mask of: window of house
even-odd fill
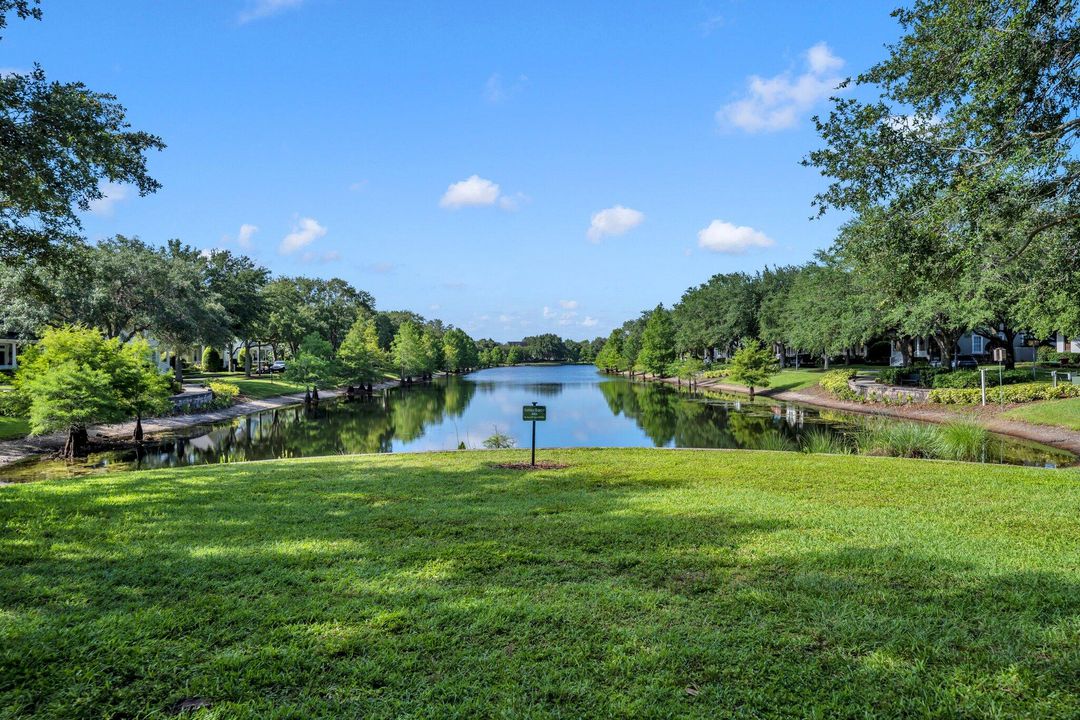
[[[9,351],[10,346],[6,344],[0,344],[0,366],[5,366],[9,365],[10,361],[10,349]]]
[[[986,341],[984,337],[980,335],[972,335],[972,354],[983,354],[985,351],[985,345]]]

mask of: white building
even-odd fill
[[[5,371],[14,370],[17,365],[17,345],[13,335],[7,335],[5,336],[0,336],[0,371]]]
[[[1068,338],[1059,332],[1055,339],[1055,348],[1057,352],[1061,352],[1080,353],[1080,338]]]

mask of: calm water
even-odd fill
[[[521,420],[522,405],[537,401],[548,408],[547,421],[538,423],[538,447],[627,447],[774,448],[785,439],[797,445],[802,434],[814,427],[839,433],[854,429],[860,419],[840,413],[763,399],[750,403],[745,398],[691,395],[661,384],[631,383],[622,378],[602,375],[591,366],[565,365],[490,369],[406,389],[396,389],[367,401],[327,402],[312,410],[297,406],[263,412],[212,425],[200,426],[138,454],[114,452],[92,456],[86,464],[73,466],[53,461],[33,461],[0,472],[0,480],[27,480],[69,474],[281,458],[361,453],[441,450],[482,447],[483,441],[497,430],[516,438],[518,447],[529,447],[530,424]],[[1047,447],[1001,438],[987,461],[1033,464],[1068,464],[1072,457]]]

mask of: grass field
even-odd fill
[[[1045,401],[1015,408],[1004,412],[1002,417],[1039,424],[1055,426],[1073,430],[1080,430],[1080,398],[1073,398],[1069,399]]]
[[[14,439],[28,435],[30,431],[29,422],[26,418],[17,418],[0,416],[0,440]]]
[[[265,462],[0,487],[0,717],[162,717],[202,704],[191,716],[208,718],[421,717],[1076,718],[1080,708],[1080,472],[792,453],[641,450],[545,451],[541,457],[570,467],[526,473],[491,466],[525,454],[472,452]]]

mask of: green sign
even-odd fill
[[[546,421],[546,406],[528,405],[523,407],[523,421]]]

